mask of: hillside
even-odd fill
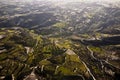
[[[45,1],[41,0],[34,0],[36,1],[28,0],[10,0],[12,1],[4,0],[0,0],[0,80],[119,80],[120,78],[120,7],[120,3],[116,0],[115,2],[111,1],[109,2],[106,0],[101,2],[92,0],[91,2],[87,0],[83,1],[76,0],[76,3],[74,0],[66,1],[52,0],[54,1],[48,0]]]

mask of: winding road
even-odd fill
[[[97,80],[96,79],[90,70],[85,63],[85,62],[82,61],[82,62],[85,66],[90,75],[92,76],[93,80]]]
[[[105,69],[108,68],[109,70],[109,66],[111,71],[112,71],[112,75],[114,75],[114,71],[120,71],[120,69],[111,64],[107,61],[98,59],[94,56],[94,53],[89,47],[88,45],[87,48],[89,50],[90,54],[91,57],[95,60],[101,64],[101,68],[103,71],[105,67]],[[105,70],[105,72],[106,72],[106,71]]]
[[[90,52],[92,54],[90,54],[92,58],[93,58],[101,63],[102,66],[104,66],[103,63],[107,64],[115,68],[120,70],[120,68],[118,68],[113,65],[107,61],[105,60],[101,60],[97,59],[94,55],[94,53],[89,47],[88,45],[87,48]]]

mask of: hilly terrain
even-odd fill
[[[14,0],[10,1],[4,0],[0,0],[0,80],[119,80],[120,78],[120,5],[120,1],[114,2],[100,1],[102,2],[96,1],[90,1],[92,2],[86,1],[67,1],[65,2],[52,0],[54,1],[46,0],[47,1],[39,0],[34,1],[30,0]]]

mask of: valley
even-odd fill
[[[0,80],[119,80],[120,78],[120,9],[120,5],[119,1],[115,3],[109,2],[99,2],[95,1],[91,2],[84,1],[76,2],[61,2],[47,0],[45,1],[41,0],[29,1],[25,1],[21,0],[21,2],[18,0],[9,1],[5,0],[1,0],[0,3],[0,61]]]

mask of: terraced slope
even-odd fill
[[[64,77],[62,76],[76,76],[82,78],[87,75],[89,77],[90,75],[88,74],[86,69],[83,64],[79,58],[77,54],[75,54],[72,50],[65,48],[64,49],[57,46],[55,43],[51,42],[51,40],[43,38],[42,37],[38,35],[33,33],[33,31],[30,31],[26,29],[18,28],[14,28],[8,29],[2,28],[0,31],[0,37],[1,35],[0,42],[0,79],[6,79],[4,80],[11,79],[15,79],[20,80],[24,78],[26,80],[29,78],[24,76],[26,76],[35,70],[35,75],[37,75],[40,80],[40,78],[47,79],[60,79]],[[74,65],[75,66],[70,66],[70,65]]]
[[[87,46],[82,44],[78,41],[71,40],[69,39],[44,37],[40,35],[34,33],[34,31],[17,27],[12,27],[14,28],[1,28],[0,31],[0,79],[3,80],[14,80],[12,79],[19,80],[27,80],[31,79],[33,80],[37,79],[42,80],[88,80],[112,80],[116,79],[117,80],[120,73],[119,64],[120,63],[114,60],[119,60],[119,50],[114,50],[118,48],[113,45],[114,46],[106,46],[105,48],[101,47],[97,47],[90,45]],[[116,53],[114,54],[110,53],[107,51],[113,51]]]

